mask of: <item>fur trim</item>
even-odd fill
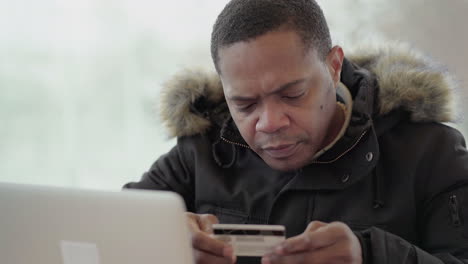
[[[402,108],[410,112],[412,121],[424,121],[447,122],[453,120],[452,91],[456,88],[456,84],[452,76],[440,65],[407,46],[401,44],[397,45],[392,44],[387,46],[360,48],[355,52],[351,52],[346,56],[354,63],[373,72],[377,77],[380,86],[378,102],[380,114],[385,114],[397,108]],[[167,82],[162,90],[160,115],[169,131],[170,136],[174,137],[187,136],[202,133],[211,126],[211,122],[205,117],[192,111],[191,106],[198,99],[204,96],[207,101],[216,103],[222,102],[224,98],[221,81],[215,72],[191,71],[186,70]]]
[[[176,75],[165,84],[161,92],[160,116],[163,122],[169,131],[171,137],[189,136],[206,131],[210,127],[211,122],[205,118],[193,112],[191,108],[192,104],[199,98],[203,96],[210,102],[220,102],[224,100],[224,96],[220,79],[216,73],[208,73],[198,70],[186,70]]]
[[[454,120],[452,93],[457,85],[454,79],[443,66],[433,61],[407,45],[403,44],[393,44],[390,45],[361,48],[351,53],[352,55],[348,57],[352,62],[373,72],[377,77],[380,88],[379,91],[379,110],[380,114],[386,114],[395,109],[402,108],[411,113],[411,121],[423,121],[448,122]]]

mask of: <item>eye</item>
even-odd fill
[[[246,105],[240,106],[239,105],[238,110],[241,112],[248,112],[252,110],[256,104],[257,103],[251,103]]]
[[[304,95],[304,93],[299,93],[301,94],[293,95],[286,95],[282,96],[282,98],[291,100],[298,99]]]

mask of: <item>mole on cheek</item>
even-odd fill
[[[323,110],[323,105],[320,105],[320,109]]]

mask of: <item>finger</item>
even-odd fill
[[[317,258],[316,254],[314,254],[314,251],[310,252],[304,252],[296,253],[289,255],[281,255],[275,254],[267,255],[263,257],[261,263],[264,264],[312,264],[323,263],[324,258]],[[328,262],[326,263],[335,263],[330,259],[332,258],[327,258]]]
[[[267,255],[262,258],[262,264],[288,264],[292,263],[297,264],[305,263],[310,264],[333,263],[362,263],[362,255],[361,251],[354,247],[349,243],[343,241],[332,246],[322,248],[312,251],[296,253],[289,255],[281,255],[275,254]]]
[[[233,256],[233,247],[219,240],[213,238],[207,234],[201,231],[192,234],[192,246],[196,249],[201,250],[214,255],[221,257],[225,257],[232,258]]]
[[[279,246],[274,250],[278,254],[287,254],[297,252],[305,251],[310,248],[311,240],[311,233],[315,232],[320,229],[328,225],[326,223],[318,221],[314,221],[309,224],[304,233],[295,237],[290,238],[286,240]]]
[[[314,230],[312,231],[307,231],[300,235],[295,239],[291,239],[284,242],[282,246],[282,253],[287,254],[299,252],[309,250],[313,250],[318,249],[323,247],[327,247],[335,243],[341,239],[345,238],[350,234],[350,230],[345,224],[338,222],[334,222],[329,224],[325,224],[319,227],[316,226],[315,229],[311,227],[309,230]]]
[[[324,222],[318,221],[313,221],[311,222],[310,222],[305,231],[312,232],[318,229],[327,225],[329,224]]]
[[[196,214],[188,212],[186,212],[186,215],[188,219],[189,225],[190,230],[193,232],[199,231],[201,230],[208,233],[212,234],[213,232],[212,225],[215,224],[219,223],[218,219],[215,215],[209,214]]]
[[[217,224],[219,223],[218,219],[215,215],[209,214],[203,214],[198,216],[200,229],[208,233],[213,234],[213,230],[212,226],[213,224]]]
[[[199,220],[198,221],[199,216],[193,213],[187,212],[185,214],[187,218],[188,225],[191,232],[192,233],[194,233],[200,231]]]
[[[321,227],[314,231],[306,233],[307,234],[308,244],[311,250],[320,248],[327,247],[346,237],[349,233],[347,231],[348,228],[344,223],[334,222]]]
[[[310,252],[301,252],[303,253],[298,253],[290,255],[283,255],[273,254],[262,257],[261,263],[264,264],[316,264],[315,259],[312,257]]]
[[[211,264],[230,264],[235,263],[236,259],[235,258],[223,257],[217,256],[203,251],[197,250],[194,251],[195,263],[200,264],[206,264],[204,263]]]

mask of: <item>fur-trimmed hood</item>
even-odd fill
[[[377,101],[378,108],[376,112],[383,115],[400,108],[410,113],[411,120],[417,122],[425,122],[429,121],[442,122],[453,121],[452,93],[456,86],[454,79],[443,67],[416,51],[402,45],[391,45],[382,47],[366,48],[361,48],[345,56],[351,63],[371,72],[376,78],[379,86]],[[212,120],[204,113],[197,112],[196,104],[203,103],[207,109],[214,109],[223,102],[224,98],[221,81],[215,72],[210,73],[196,70],[180,72],[166,83],[161,92],[160,112],[162,121],[168,129],[171,137],[187,136],[205,132],[212,124]]]

